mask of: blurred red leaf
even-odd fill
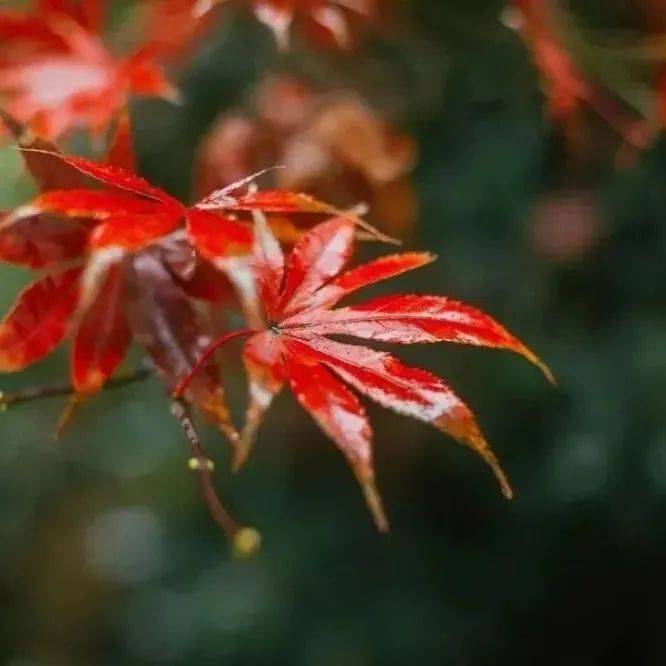
[[[85,127],[97,134],[103,132],[126,104],[130,94],[138,94],[173,99],[175,92],[150,53],[143,48],[125,57],[115,57],[107,48],[100,34],[106,2],[93,0],[41,0],[25,13],[0,9],[0,92],[5,98],[8,111],[31,126],[40,136],[53,139],[78,127]]]
[[[30,364],[42,359],[57,347],[67,333],[68,321],[76,306],[81,270],[77,268],[59,274],[47,276],[32,283],[21,293],[13,307],[0,325],[0,372],[12,372],[21,370]]]
[[[38,0],[37,7],[39,14],[43,15],[51,13],[57,13],[69,16],[92,32],[99,32],[106,10],[107,0],[85,0],[85,3],[78,0]]]
[[[124,289],[121,266],[117,264],[111,267],[97,296],[83,314],[74,337],[72,352],[72,383],[77,393],[83,395],[96,393],[113,374],[124,358],[132,338],[124,312]]]
[[[210,341],[210,333],[203,318],[198,315],[184,292],[174,280],[166,265],[161,251],[156,248],[137,254],[126,263],[126,310],[130,328],[135,338],[147,352],[168,387],[173,390],[180,377],[189,372]],[[215,363],[208,363],[189,388],[188,397],[210,418],[215,421],[232,442],[238,438],[231,422]]]
[[[0,214],[0,260],[34,269],[49,267],[81,256],[85,251],[88,240],[88,231],[77,221],[60,219],[47,215],[26,218],[12,222],[8,218],[5,223]]]
[[[272,30],[279,46],[285,49],[289,46],[289,33],[293,24],[300,24],[304,32],[316,43],[326,46],[334,45],[343,48],[349,48],[352,44],[352,37],[349,26],[349,21],[355,17],[371,18],[376,8],[375,0],[296,0],[252,0],[252,5],[257,18]]]
[[[369,204],[369,222],[389,234],[404,238],[413,228],[417,215],[416,194],[408,176],[417,159],[414,141],[383,120],[381,114],[372,109],[354,94],[337,90],[316,92],[304,83],[291,77],[274,75],[267,78],[256,88],[252,111],[226,113],[218,119],[202,143],[198,152],[195,184],[199,196],[240,178],[245,174],[275,164],[282,166],[266,176],[271,186],[283,190],[308,192],[321,200],[338,202],[338,208],[354,207],[359,203]],[[264,190],[259,196],[268,197]]]
[[[209,6],[204,7],[200,0],[155,0],[141,4],[144,12],[145,33],[148,37],[145,48],[149,53],[157,54],[175,61],[181,63],[192,47],[196,45],[200,37],[204,36],[215,20],[214,12],[208,12]]]
[[[121,168],[132,173],[137,171],[137,162],[134,149],[131,123],[129,113],[126,111],[120,114],[115,131],[110,141],[106,156],[106,162]]]
[[[319,45],[327,47],[350,48],[354,42],[350,25],[358,19],[369,20],[375,16],[377,0],[238,0],[237,4],[250,5],[257,19],[271,29],[280,48],[286,50],[289,46],[292,26],[297,25],[310,40]],[[227,0],[181,0],[180,4],[189,6],[192,13],[201,16],[217,5],[221,4]]]
[[[640,149],[646,148],[654,135],[645,121],[628,112],[621,103],[604,87],[595,83],[582,69],[567,48],[564,36],[565,25],[561,15],[562,9],[555,0],[510,0],[504,22],[511,28],[517,30],[530,50],[541,80],[549,114],[556,121],[569,124],[583,105],[589,107],[615,131],[627,145]]]

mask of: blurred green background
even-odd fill
[[[550,388],[535,369],[509,354],[444,345],[396,350],[400,357],[442,375],[471,404],[513,481],[517,499],[505,502],[480,460],[427,426],[373,407],[378,475],[393,527],[388,537],[376,534],[354,481],[339,454],[287,393],[280,396],[263,425],[255,455],[238,478],[226,473],[227,445],[211,429],[201,428],[218,465],[218,487],[237,518],[262,530],[263,550],[253,561],[235,562],[201,502],[186,464],[187,452],[157,380],[106,394],[86,406],[58,446],[49,437],[63,402],[54,400],[18,407],[0,415],[0,662],[13,666],[168,664],[367,666],[394,664],[665,664],[660,603],[666,590],[666,145],[660,139],[629,168],[613,169],[614,136],[589,118],[592,147],[583,160],[571,160],[563,138],[544,115],[538,80],[523,43],[499,21],[502,4],[488,0],[421,1],[402,8],[409,20],[371,35],[353,55],[314,51],[298,41],[290,55],[279,55],[268,32],[245,14],[228,15],[179,74],[185,100],[181,107],[142,101],[132,107],[144,174],[178,194],[188,196],[194,147],[219,112],[240,105],[266,71],[290,71],[316,84],[354,88],[418,141],[420,158],[414,178],[422,207],[411,247],[436,251],[440,262],[390,285],[393,291],[431,291],[468,301],[496,316],[538,352],[555,370],[560,387]],[[634,27],[632,2],[580,3],[580,24],[603,29]],[[22,201],[31,192],[12,148],[1,150],[0,209]],[[21,375],[0,377],[2,391],[60,380],[66,372],[65,350]],[[24,271],[1,266],[0,303],[5,310],[28,277]],[[226,380],[237,411],[242,408],[244,381],[231,349]]]

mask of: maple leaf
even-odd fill
[[[127,56],[117,57],[110,52],[102,40],[100,29],[106,3],[100,0],[39,0],[30,12],[23,13],[0,9],[0,97],[5,98],[6,109],[21,121],[28,123],[42,136],[53,139],[77,127],[86,127],[98,134],[106,130],[118,112],[126,106],[129,94],[139,94],[173,100],[177,95],[154,60],[155,52],[146,45]]]
[[[357,16],[368,20],[376,11],[376,0],[241,0],[242,4],[248,4],[252,9],[257,19],[271,29],[280,48],[286,50],[289,46],[291,28],[298,23],[307,36],[320,45],[348,48],[353,44],[349,25],[350,21]],[[193,10],[197,16],[203,15],[216,5],[228,2],[228,0],[193,0]]]
[[[243,356],[249,379],[249,401],[247,420],[235,465],[240,466],[246,458],[256,428],[275,395],[287,383],[301,405],[343,452],[359,481],[379,530],[389,528],[374,479],[370,425],[357,393],[398,412],[425,421],[477,452],[491,466],[507,498],[513,495],[507,479],[467,405],[439,378],[419,368],[406,366],[391,354],[330,339],[328,335],[342,335],[371,340],[405,344],[443,341],[513,350],[539,366],[552,381],[551,373],[530,350],[491,317],[467,305],[440,296],[424,295],[384,296],[363,304],[334,309],[339,300],[363,287],[430,263],[434,257],[426,253],[404,253],[384,257],[342,273],[352,253],[355,233],[352,221],[337,217],[318,225],[298,242],[286,261],[279,244],[261,217],[257,221],[253,267],[267,322],[265,331],[238,331],[222,337],[209,348],[200,361],[205,364],[215,350],[234,336],[252,335],[244,346]],[[196,367],[181,381],[174,394],[179,395],[196,376]]]

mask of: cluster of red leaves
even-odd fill
[[[44,190],[33,201],[3,216],[0,226],[0,259],[49,272],[26,289],[0,328],[0,371],[18,371],[49,354],[72,328],[72,383],[78,397],[98,391],[121,363],[132,337],[143,345],[171,388],[187,372],[209,342],[211,332],[189,299],[215,302],[228,293],[226,275],[241,293],[249,319],[257,311],[248,260],[252,242],[252,228],[237,217],[254,210],[284,214],[330,215],[338,211],[313,198],[297,193],[267,191],[236,194],[241,184],[217,191],[190,208],[133,173],[134,160],[128,122],[123,120],[112,143],[106,165],[59,153],[51,146],[31,137],[19,124],[8,119],[22,145],[27,164]],[[214,418],[232,439],[237,437],[228,417],[216,371],[212,368],[204,382],[199,379],[191,393],[195,403]],[[89,178],[105,185],[104,189],[90,189]]]
[[[289,48],[292,26],[297,25],[310,40],[321,46],[332,46],[340,48],[350,48],[353,43],[352,31],[349,26],[358,19],[369,20],[377,14],[377,0],[230,0],[238,4],[250,6],[258,20],[271,29],[280,48],[285,49]],[[218,4],[228,4],[229,0],[190,0],[194,13],[198,15],[204,14]]]
[[[170,56],[181,55],[183,50],[194,43],[210,23],[211,9],[218,2],[202,0],[153,0],[140,9],[147,39],[129,55],[117,56],[110,51],[103,34],[107,4],[105,0],[34,0],[28,11],[0,9],[0,100],[4,108],[43,137],[53,140],[75,128],[84,127],[99,135],[104,132],[127,103],[129,96],[135,94],[174,100],[179,94],[166,78],[159,62]],[[352,42],[349,21],[352,17],[369,17],[374,14],[376,0],[251,0],[251,5],[257,17],[272,28],[280,44],[286,47],[292,22],[302,23],[305,30],[319,42],[347,46]]]
[[[391,255],[341,274],[351,256],[358,227],[376,233],[361,220],[303,194],[275,191],[243,190],[244,182],[219,190],[190,207],[134,174],[129,125],[121,121],[105,165],[63,154],[34,139],[14,121],[28,166],[44,190],[31,202],[3,216],[0,226],[0,259],[47,272],[26,288],[0,326],[0,371],[17,371],[46,356],[70,333],[72,338],[71,380],[78,398],[98,391],[120,365],[132,340],[143,347],[169,388],[213,418],[236,446],[235,467],[244,462],[262,415],[277,391],[287,381],[299,400],[346,455],[362,485],[379,528],[387,527],[373,478],[370,427],[359,399],[345,384],[385,406],[433,424],[481,454],[494,469],[507,496],[511,491],[469,408],[440,380],[422,370],[405,366],[389,354],[337,342],[325,336],[340,334],[387,342],[411,343],[444,341],[511,349],[538,363],[536,357],[493,319],[470,307],[439,296],[390,296],[347,308],[331,309],[345,296],[362,287],[429,263],[433,257],[419,253]],[[217,301],[229,281],[235,285],[253,329],[243,352],[251,387],[246,424],[240,438],[231,424],[213,353],[222,341],[211,344],[211,319],[203,315],[196,301]],[[298,240],[287,261],[263,214],[285,216],[304,215],[325,219]],[[91,189],[91,179],[103,187]]]
[[[0,215],[0,260],[39,271],[41,275],[23,291],[0,325],[0,372],[16,372],[48,356],[68,335],[71,339],[71,382],[75,403],[102,390],[123,363],[132,342],[141,347],[175,399],[174,410],[185,429],[212,515],[222,526],[230,524],[211,483],[210,466],[191,427],[184,400],[214,421],[234,445],[234,468],[246,461],[265,410],[285,384],[346,457],[359,481],[379,530],[388,526],[374,479],[371,428],[358,395],[430,424],[477,452],[492,467],[506,496],[511,497],[511,488],[469,408],[442,380],[421,369],[406,366],[389,353],[331,339],[337,335],[402,344],[448,342],[513,350],[548,371],[528,348],[487,314],[445,297],[429,295],[384,296],[359,305],[336,307],[343,298],[364,287],[430,263],[434,257],[426,253],[393,254],[345,271],[358,238],[391,241],[351,210],[343,211],[301,191],[301,187],[341,201],[396,199],[394,186],[407,175],[415,158],[412,142],[391,132],[356,98],[321,98],[295,81],[277,80],[267,87],[247,143],[229,151],[227,124],[238,120],[224,118],[200,153],[200,181],[210,193],[189,206],[137,175],[129,122],[124,109],[131,92],[170,97],[174,93],[154,60],[189,43],[203,24],[200,18],[215,3],[189,0],[155,0],[148,13],[152,36],[131,56],[113,57],[101,38],[105,1],[37,0],[30,12],[0,11],[0,91],[10,113],[2,114],[40,191],[32,201]],[[374,0],[251,0],[252,9],[284,46],[294,21],[320,40],[349,45],[348,19],[372,14]],[[215,354],[222,344],[237,336],[250,336],[242,351],[250,388],[245,423],[240,435],[231,420]],[[109,128],[118,117],[117,127],[103,163],[59,152],[49,140],[82,125],[97,134]],[[281,189],[258,190],[253,183],[257,145],[265,158],[286,163],[276,180]],[[235,294],[250,328],[220,335],[215,313]],[[363,182],[364,190],[337,191],[325,177],[331,172],[351,174],[349,182]],[[314,156],[308,165],[289,158],[298,152]],[[286,259],[280,243],[296,244]],[[222,180],[209,181],[214,170]]]
[[[118,57],[111,53],[102,35],[107,3],[102,0],[36,0],[29,11],[0,10],[0,96],[7,111],[46,138],[54,139],[77,127],[84,127],[99,135],[105,131],[132,94],[151,96],[172,100],[177,96],[176,90],[167,80],[156,60],[191,35],[195,19],[189,15],[180,19],[182,30],[178,39],[165,40],[155,33],[131,54]],[[169,1],[161,0],[156,8]]]
[[[201,195],[259,169],[266,164],[280,164],[281,168],[270,173],[275,186],[282,189],[309,191],[323,199],[351,207],[361,200],[369,205],[369,220],[390,234],[402,238],[408,237],[413,229],[417,215],[416,196],[409,175],[416,161],[416,147],[412,138],[397,132],[355,95],[346,91],[317,92],[300,80],[284,75],[273,75],[266,78],[255,91],[250,109],[225,113],[215,123],[203,141],[198,153],[195,175],[196,191]]]

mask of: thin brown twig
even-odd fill
[[[72,384],[67,382],[44,386],[40,386],[32,387],[12,393],[6,393],[0,390],[0,407],[5,408],[16,405],[33,401],[55,397],[68,396],[76,392]],[[143,368],[130,374],[119,376],[108,381],[105,386],[105,389],[114,389],[121,388],[146,379],[153,374],[151,369],[147,368]]]
[[[171,413],[178,421],[186,437],[191,456],[188,465],[191,470],[197,473],[197,477],[203,497],[210,514],[214,521],[222,530],[232,545],[235,555],[240,558],[248,558],[252,556],[259,550],[261,543],[261,535],[257,530],[251,527],[241,527],[233,519],[222,503],[213,482],[214,463],[206,454],[192,420],[186,403],[182,399],[174,398],[171,405]]]
[[[192,421],[188,408],[185,402],[179,399],[173,399],[171,407],[171,413],[179,423],[187,439],[190,455],[189,466],[191,470],[196,472],[199,484],[206,504],[213,519],[226,535],[229,540],[233,542],[240,528],[223,505],[215,488],[213,481],[214,462],[206,454],[202,446],[200,439]]]

